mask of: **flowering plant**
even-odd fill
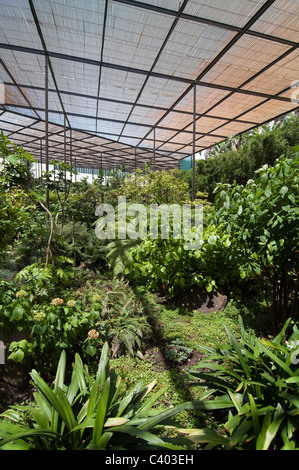
[[[63,299],[57,298],[53,298],[55,299],[52,299],[51,303],[54,305],[59,306],[63,305],[64,303]]]
[[[38,321],[42,321],[45,317],[46,319],[46,314],[44,312],[40,311],[41,312],[36,312],[33,316],[34,320]]]
[[[93,329],[89,331],[88,334],[88,339],[97,339],[99,336],[99,332],[97,330]]]
[[[16,292],[16,298],[23,298],[28,297],[28,292],[22,289]]]

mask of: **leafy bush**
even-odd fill
[[[219,185],[215,196],[216,222],[217,230],[228,236],[228,241],[231,245],[229,255],[231,263],[235,263],[242,279],[256,279],[264,289],[265,299],[268,303],[274,332],[279,331],[288,317],[295,314],[298,297],[299,277],[298,279],[299,263],[297,247],[299,242],[298,208],[299,200],[299,152],[297,147],[292,158],[280,157],[273,167],[265,166],[259,170],[257,179],[249,181],[246,186],[236,185]]]
[[[284,120],[273,126],[266,125],[244,133],[238,137],[229,137],[227,140],[215,147],[214,152],[205,160],[198,160],[196,166],[195,187],[196,191],[208,192],[210,202],[214,200],[214,190],[218,183],[231,184],[235,182],[242,185],[246,185],[247,180],[256,178],[256,171],[264,165],[274,165],[276,159],[283,155],[287,157],[291,156],[293,147],[298,145],[298,139],[299,119],[298,115],[289,115]],[[189,179],[191,187],[191,173]]]
[[[4,338],[14,333],[18,330],[26,329],[27,324],[26,319],[30,316],[33,296],[26,290],[18,288],[14,282],[2,280],[0,282],[0,328],[3,330]]]
[[[60,241],[60,252],[69,259],[72,259],[73,265],[77,266],[83,263],[92,267],[105,266],[106,264],[106,248],[103,242],[96,237],[94,228],[88,228],[86,223],[78,222],[67,222],[64,227],[63,234]]]
[[[70,284],[74,277],[74,272],[65,266],[72,263],[69,259],[63,257],[64,267],[58,265],[56,266],[49,265],[45,267],[44,263],[34,263],[23,268],[16,276],[16,281],[18,281],[28,289],[37,294],[42,288],[51,295],[58,288],[65,287]]]
[[[1,132],[0,137],[0,155],[3,160],[3,164],[0,173],[0,179],[3,186],[6,190],[12,188],[29,187],[32,182],[32,175],[30,169],[31,164],[36,161],[35,159],[20,146],[13,143]]]
[[[122,183],[117,193],[122,196],[126,196],[130,201],[149,204],[152,203],[158,204],[181,203],[185,202],[188,198],[188,185],[184,180],[179,170],[175,169],[169,171],[165,170],[157,172],[153,171],[148,168],[145,172],[138,170],[134,173],[126,177]]]
[[[51,295],[44,287],[44,282],[48,283],[49,268],[38,269],[32,266],[30,270],[31,277],[28,287],[36,284],[35,289],[25,289],[23,284],[21,289],[15,283],[3,281],[0,286],[0,325],[6,337],[22,329],[26,334],[26,338],[18,342],[14,341],[10,346],[10,359],[21,363],[28,354],[39,364],[42,359],[49,367],[63,350],[80,352],[85,358],[97,357],[99,350],[103,343],[107,341],[111,349],[113,358],[123,354],[142,357],[143,342],[146,337],[153,333],[147,317],[144,313],[140,301],[127,284],[122,281],[104,284],[102,280],[99,286],[84,290],[84,295],[80,299],[80,292],[68,293],[62,298]]]
[[[188,287],[196,285],[211,291],[213,286],[209,285],[209,281],[200,274],[196,268],[196,254],[191,250],[184,249],[184,241],[170,238],[166,240],[161,239],[155,240],[145,240],[139,245],[129,251],[126,263],[125,273],[129,278],[138,283],[144,283],[151,291],[160,291],[164,293],[170,298],[175,297],[179,292]]]
[[[132,356],[138,356],[142,358],[143,344],[145,338],[151,336],[152,330],[147,314],[144,310],[139,298],[128,284],[121,279],[116,279],[112,282],[100,282],[93,286],[87,294],[88,301],[85,309],[97,314],[97,320],[94,327],[94,342],[89,341],[88,353],[92,355],[96,354],[97,347],[103,343],[108,342],[111,352],[112,357],[114,358],[124,354]]]
[[[125,297],[116,298],[120,293],[111,291],[106,294],[103,304],[102,314],[98,324],[104,340],[108,340],[112,350],[112,357],[116,357],[127,352],[130,356],[138,355],[142,358],[142,341],[144,337],[153,333],[145,315],[142,314],[141,306],[136,301],[133,296],[127,298]]]
[[[240,317],[239,321],[241,336],[239,342],[226,326],[229,344],[218,344],[212,341],[213,346],[200,346],[207,353],[207,357],[196,366],[196,370],[189,370],[191,380],[195,378],[199,381],[191,384],[209,389],[213,397],[220,397],[229,399],[236,412],[229,411],[225,406],[222,411],[229,413],[226,423],[214,421],[211,427],[198,431],[188,436],[193,442],[208,443],[208,448],[234,448],[244,450],[291,450],[299,448],[299,405],[298,394],[299,370],[297,357],[299,349],[299,331],[295,324],[287,336],[286,331],[291,329],[290,318],[286,323],[280,333],[271,340],[257,338],[253,332],[247,332]]]
[[[240,287],[245,283],[240,277],[240,256],[237,250],[232,250],[232,244],[237,242],[212,223],[204,228],[201,248],[192,250],[186,249],[186,240],[170,238],[168,239],[144,240],[134,246],[129,245],[122,259],[123,267],[122,271],[132,282],[145,284],[150,290],[163,292],[169,298],[177,297],[182,291],[195,287],[210,293],[215,289],[224,289],[236,295]]]
[[[12,330],[24,330],[27,334],[29,338],[17,342],[15,341],[11,343],[9,349],[11,352],[9,359],[18,362],[23,362],[27,354],[31,355],[38,365],[43,360],[43,367],[50,366],[59,355],[61,351],[65,349],[82,351],[85,355],[91,355],[88,346],[88,331],[92,329],[98,320],[98,316],[97,312],[83,310],[79,302],[70,300],[65,303],[62,298],[53,298],[51,303],[39,305],[35,303],[32,296],[14,300],[11,305],[4,307],[2,311],[3,317],[2,322],[5,333],[7,322]]]

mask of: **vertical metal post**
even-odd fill
[[[66,118],[64,114],[64,163],[66,166],[67,160],[66,153],[67,155],[66,148]],[[66,199],[67,191],[67,176],[66,167],[64,170],[64,191],[65,197]]]
[[[66,119],[64,115],[64,162],[66,165]]]
[[[137,149],[135,146],[135,173],[137,169]]]
[[[66,149],[66,119],[64,114],[64,163],[65,165],[67,163],[66,152],[67,154]],[[65,180],[66,178],[66,170],[65,168],[64,174]]]
[[[73,168],[72,153],[72,130],[70,127],[70,146],[69,144],[70,150],[70,158],[71,172],[70,176],[71,180],[72,183],[72,172]]]
[[[192,165],[192,195],[191,200],[194,201],[195,197],[195,145],[196,125],[196,84],[194,84],[193,93],[193,146]]]
[[[40,183],[42,183],[42,162],[43,152],[42,139],[40,139]]]
[[[101,185],[104,184],[104,174],[103,165],[102,152],[100,152],[100,161],[101,177]]]
[[[154,171],[156,171],[156,131],[155,126],[153,131],[154,139]]]
[[[46,171],[48,174],[49,170],[49,121],[48,100],[48,88],[49,82],[48,78],[49,60],[48,56],[46,53],[45,60],[45,155]],[[49,210],[49,190],[47,187],[46,194],[46,205]]]
[[[137,177],[136,173],[137,169],[137,147],[135,147],[135,184],[137,184]]]

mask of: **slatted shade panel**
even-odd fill
[[[299,35],[299,0],[89,0],[1,0],[0,5],[0,79],[4,88],[4,99],[0,106],[0,129],[13,141],[23,146],[41,161],[66,158],[79,167],[97,167],[110,168],[124,163],[130,171],[154,160],[156,169],[179,167],[180,161],[196,152],[209,148],[229,136],[241,133],[282,115],[298,109],[299,65],[298,43]],[[46,146],[45,138],[46,128],[50,137]]]

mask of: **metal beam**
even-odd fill
[[[135,74],[148,75],[150,71],[132,67],[97,61],[80,57],[53,52],[48,52],[49,58],[52,57],[64,60],[90,64],[96,67],[115,69],[126,72]],[[270,95],[266,93],[243,89],[236,87],[236,88],[224,85],[206,82],[198,78],[196,81],[199,86],[231,92],[237,92],[248,95],[262,97],[269,97]],[[175,104],[177,104],[193,87],[194,80],[177,76],[152,71],[150,74],[151,77],[185,83],[189,85],[189,88],[180,96]],[[0,43],[0,49],[5,49],[25,53],[45,55],[44,52],[36,49]],[[298,45],[295,45],[272,62],[266,67],[268,68],[273,65],[298,48]],[[61,94],[69,94],[73,96],[80,96],[93,99],[97,99],[97,97],[81,94],[83,95],[59,90],[57,86],[54,90],[49,90]],[[149,107],[149,106],[135,102],[133,105],[143,107]],[[111,99],[99,98],[105,101],[117,102],[117,100]],[[23,85],[21,86],[34,89],[38,89],[38,87],[33,87],[29,85]],[[277,97],[276,99],[283,101],[288,100],[284,97]],[[255,78],[265,70],[263,69],[253,76]],[[124,104],[132,105],[132,102],[122,101],[120,102]],[[170,109],[158,106],[154,109]]]
[[[143,9],[156,12],[162,14],[175,17],[178,15],[178,11],[169,9],[156,5],[150,4],[135,0],[113,0],[115,2],[128,5],[136,8]],[[181,18],[193,22],[204,24],[223,29],[234,31],[237,33],[242,31],[242,28],[222,22],[185,13],[181,13]],[[296,44],[295,42],[287,39],[278,37],[252,30],[248,30],[247,34],[264,39],[274,42],[276,42],[292,46]]]

